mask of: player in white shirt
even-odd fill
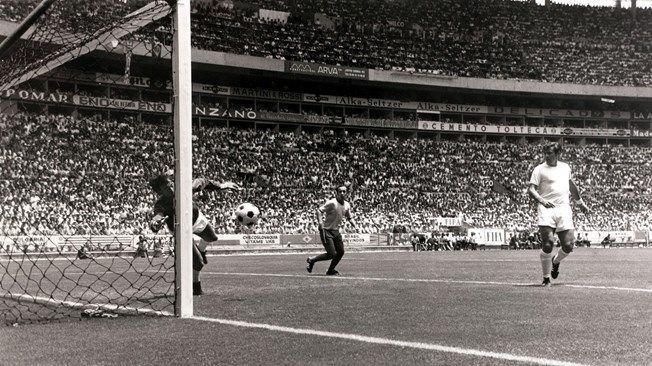
[[[558,160],[562,150],[561,145],[557,143],[549,143],[544,146],[543,150],[545,158],[545,162],[535,167],[530,178],[528,192],[538,203],[537,225],[538,225],[542,243],[542,249],[540,256],[544,276],[542,286],[551,287],[550,278],[556,279],[559,274],[559,263],[570,254],[573,249],[574,237],[574,227],[569,196],[573,197],[582,211],[588,213],[589,209],[582,199],[579,190],[572,179],[570,166]],[[552,253],[555,241],[554,234],[556,233],[562,246],[554,257]]]
[[[319,224],[319,232],[321,240],[326,252],[313,258],[307,257],[307,271],[311,273],[315,262],[328,260],[332,260],[326,275],[338,275],[339,273],[335,268],[344,255],[344,247],[342,237],[339,229],[343,218],[346,218],[355,229],[356,225],[351,216],[351,208],[350,203],[344,200],[348,189],[344,186],[336,187],[336,193],[335,198],[329,200],[317,210],[317,220]]]

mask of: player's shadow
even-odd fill
[[[221,301],[230,302],[242,302],[248,300],[244,298],[225,298]]]
[[[530,284],[515,284],[512,286],[517,287],[544,287],[540,284],[542,283],[532,283]],[[560,287],[565,285],[562,283],[555,283],[550,285],[553,287]]]
[[[335,275],[319,274],[321,273],[313,274],[315,273],[306,275],[308,277],[320,277],[337,278],[342,278],[346,276],[339,275],[333,276]]]

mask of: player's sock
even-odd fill
[[[206,251],[204,250],[205,251],[200,251],[201,256],[203,260],[203,263],[206,264],[208,263],[206,255]]]
[[[201,281],[199,281],[193,283],[193,295],[196,296],[203,295],[203,293],[201,285]]]
[[[551,253],[546,253],[542,251],[540,253],[540,257],[542,268],[543,277],[545,278],[549,278],[551,273],[552,267],[552,260],[553,254]]]
[[[560,248],[557,253],[553,260],[555,264],[557,264],[559,263],[571,253],[567,253],[562,249],[564,248]]]
[[[566,253],[562,248],[560,249],[559,249],[555,257],[553,257],[552,262],[552,268],[551,275],[553,279],[554,279],[558,278],[559,274],[559,269],[561,260],[562,260],[570,254],[571,253]]]

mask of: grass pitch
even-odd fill
[[[538,251],[515,251],[347,253],[338,267],[343,276],[324,276],[328,262],[319,262],[310,276],[305,270],[305,254],[229,256],[210,257],[202,279],[206,295],[195,298],[195,319],[120,316],[115,319],[87,319],[79,321],[0,328],[0,342],[4,363],[12,365],[112,365],[121,364],[158,365],[162,363],[191,365],[210,364],[374,365],[383,364],[494,365],[536,364],[551,365],[589,364],[594,365],[652,365],[651,337],[652,326],[652,248],[610,249],[577,248],[561,265],[560,275],[551,288],[542,288]]]

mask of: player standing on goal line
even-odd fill
[[[311,274],[314,264],[319,261],[332,260],[326,275],[339,275],[339,271],[334,270],[344,254],[344,247],[341,233],[338,231],[343,218],[347,219],[355,229],[356,225],[351,216],[351,207],[349,202],[345,201],[345,196],[347,192],[346,186],[338,186],[336,190],[335,198],[329,200],[317,210],[317,220],[319,224],[319,232],[321,241],[327,252],[313,258],[307,257],[307,271]]]
[[[528,192],[538,203],[538,216],[537,221],[542,243],[542,249],[540,256],[543,273],[543,286],[547,287],[551,286],[550,277],[554,279],[558,278],[560,262],[570,254],[573,249],[574,237],[574,227],[570,203],[569,194],[574,198],[582,211],[588,213],[589,209],[582,199],[579,190],[573,181],[571,175],[571,169],[568,164],[558,160],[562,150],[561,144],[556,143],[550,143],[543,146],[545,161],[534,168],[530,179]],[[553,258],[554,235],[556,231],[561,243],[561,247]]]
[[[206,251],[206,244],[217,240],[217,236],[214,229],[205,215],[201,212],[193,201],[193,228],[193,233],[201,238],[199,244],[192,242],[193,248],[193,295],[202,295],[203,293],[201,286],[200,276],[200,272],[205,264],[207,264]],[[152,188],[159,196],[154,205],[153,212],[154,216],[150,222],[150,229],[155,233],[159,231],[165,223],[170,232],[174,234],[174,219],[175,215],[174,200],[175,199],[172,184],[167,175],[163,174],[152,179],[148,182]],[[236,183],[230,182],[217,183],[211,180],[204,178],[198,178],[193,181],[193,192],[204,190],[236,190],[240,188]]]

